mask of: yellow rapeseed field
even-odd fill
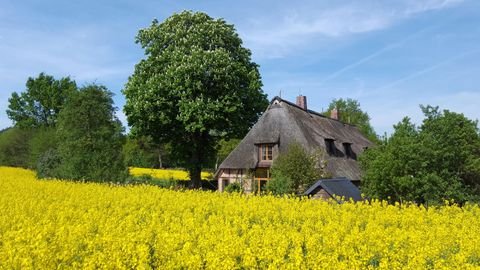
[[[130,174],[136,176],[148,175],[152,177],[160,179],[173,180],[189,180],[188,172],[183,170],[175,169],[156,169],[146,168],[130,167],[129,170]],[[212,174],[208,172],[201,172],[201,178],[205,180],[212,179]]]
[[[149,186],[120,186],[66,182],[53,180],[36,180],[33,171],[2,167],[0,173],[0,269],[221,269],[362,269],[366,268],[391,269],[480,269],[480,207],[471,205],[465,207],[449,206],[429,209],[413,206],[392,206],[377,201],[371,205],[346,203],[342,205],[321,201],[279,198],[268,196],[247,196],[194,191],[176,191]]]

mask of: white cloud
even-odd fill
[[[462,0],[412,0],[393,3],[387,1],[379,3],[373,1],[339,2],[334,6],[327,6],[315,2],[305,5],[301,9],[296,6],[286,7],[283,14],[267,16],[251,21],[246,25],[241,25],[239,29],[245,42],[260,58],[275,58],[282,57],[294,49],[314,41],[315,38],[329,39],[384,29],[400,21],[424,12],[447,8],[462,2]]]

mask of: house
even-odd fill
[[[338,178],[334,179],[325,179],[319,180],[314,184],[306,191],[304,193],[305,196],[310,196],[316,199],[333,199],[339,202],[352,200],[356,202],[362,201],[362,197],[359,189],[349,179],[345,178]]]
[[[332,110],[332,115],[328,117],[307,108],[307,97],[299,96],[295,104],[278,97],[273,98],[266,110],[257,122],[239,144],[220,165],[214,177],[218,180],[218,191],[223,191],[226,186],[236,182],[240,184],[246,193],[261,189],[270,179],[270,168],[275,158],[281,153],[287,150],[289,144],[295,142],[300,144],[308,151],[320,150],[324,153],[326,165],[325,169],[333,178],[344,177],[352,180],[353,184],[358,185],[361,177],[361,172],[356,158],[368,147],[372,144],[360,131],[356,126],[344,123],[338,120],[340,111]]]

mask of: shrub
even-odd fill
[[[293,143],[288,146],[287,151],[279,155],[274,161],[271,168],[272,178],[271,183],[267,184],[267,190],[275,194],[300,193],[306,190],[309,186],[322,177],[322,168],[317,165],[321,162],[315,153],[307,153],[305,149],[298,143]]]
[[[51,150],[56,148],[56,130],[53,128],[40,127],[32,130],[32,136],[28,143],[28,158],[27,162],[29,168],[38,168],[38,164],[43,156],[48,152]]]
[[[52,178],[59,177],[59,171],[58,171],[61,160],[60,157],[55,149],[50,149],[43,153],[42,155],[39,159],[37,163],[36,169],[37,171],[37,177],[40,178]]]
[[[235,182],[236,183],[232,183],[226,186],[225,191],[229,193],[237,192],[238,193],[242,192],[242,188],[240,184]]]
[[[273,178],[269,181],[267,182],[266,187],[267,191],[271,192],[275,195],[289,194],[294,192],[294,188],[293,188],[291,179],[284,175],[283,176],[281,172],[277,172]]]
[[[0,165],[19,167],[27,168],[29,164],[29,142],[32,137],[32,129],[24,129],[13,127],[15,128],[10,128],[0,133]]]

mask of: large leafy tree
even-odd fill
[[[331,112],[335,107],[339,112],[339,120],[351,124],[356,125],[365,136],[369,139],[374,142],[378,142],[378,138],[373,128],[370,123],[370,117],[367,112],[365,112],[361,109],[359,101],[349,98],[345,99],[341,98],[339,99],[334,99],[329,105],[327,111],[323,113],[329,116]]]
[[[67,77],[57,80],[52,77],[41,72],[37,78],[28,78],[26,85],[26,91],[21,93],[13,92],[9,100],[9,105],[7,111],[8,117],[19,127],[52,127],[56,125],[58,115],[64,104],[68,98],[77,88],[76,83]]]
[[[448,199],[454,199],[458,201],[474,200],[479,198],[480,192],[480,138],[476,122],[468,119],[464,115],[446,110],[440,112],[437,107],[422,107],[425,117],[421,126],[417,127],[411,123],[409,119],[405,118],[394,127],[394,133],[377,147],[369,149],[359,158],[364,171],[362,191],[371,197],[396,201],[414,201],[420,203],[438,203]]]
[[[61,112],[59,118],[57,130],[58,141],[58,154],[60,162],[60,166],[57,172],[57,176],[68,179],[94,181],[106,181],[119,182],[123,180],[126,174],[126,168],[123,161],[122,150],[122,146],[124,138],[122,133],[123,129],[120,122],[115,115],[115,108],[113,105],[112,94],[103,86],[92,84],[82,88],[70,98]]]
[[[268,104],[266,96],[261,89],[262,84],[257,64],[251,61],[251,52],[242,46],[242,42],[232,25],[227,24],[223,19],[214,19],[203,13],[185,11],[167,18],[162,24],[154,19],[150,27],[140,30],[135,41],[140,44],[145,51],[146,57],[136,65],[134,73],[129,79],[123,91],[126,97],[125,113],[134,133],[152,136],[158,142],[168,142],[172,147],[172,153],[177,155],[189,171],[193,187],[199,187],[201,169],[214,158],[215,147],[219,139],[243,135],[253,124]]]

